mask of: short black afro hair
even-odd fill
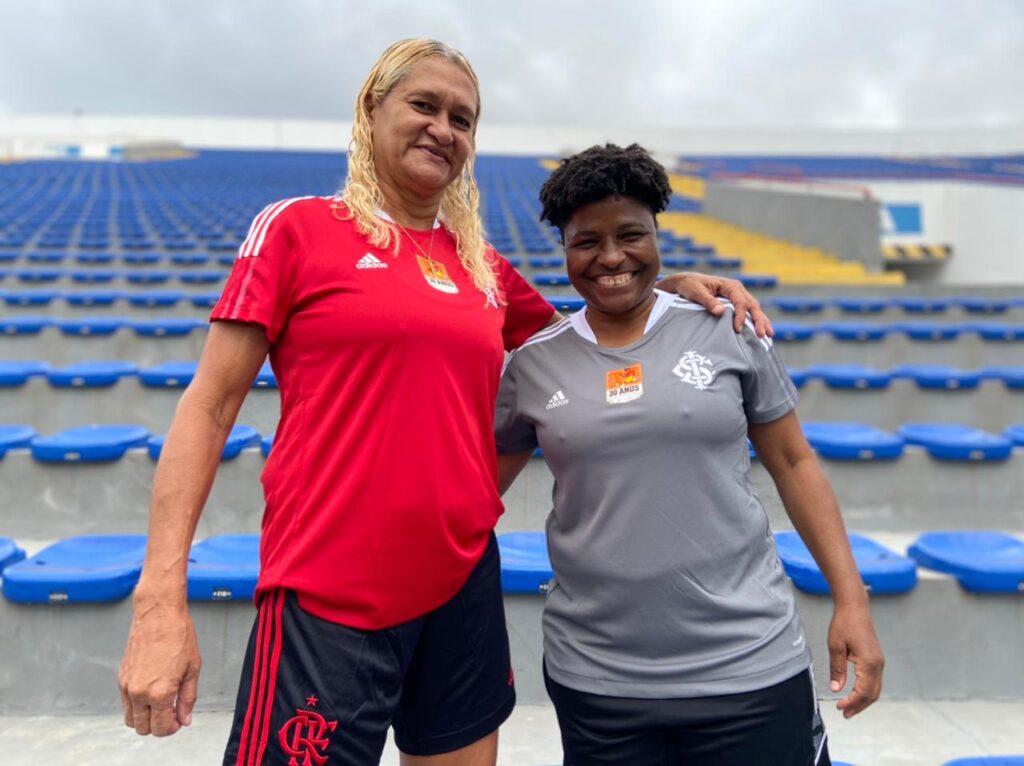
[[[629,197],[646,206],[655,217],[667,207],[671,194],[668,177],[663,167],[641,146],[634,144],[624,148],[611,144],[589,148],[563,160],[543,185],[540,192],[542,207],[541,220],[549,222],[562,232],[575,211],[584,206],[611,197]]]

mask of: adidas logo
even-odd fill
[[[558,390],[551,398],[546,406],[546,410],[550,410],[554,408],[568,404],[570,400],[563,394],[562,390]]]
[[[388,263],[383,262],[373,255],[367,252],[356,264],[356,269],[381,269],[388,268]]]

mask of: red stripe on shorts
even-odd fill
[[[257,708],[257,698],[261,689],[265,682],[265,675],[269,664],[266,659],[268,642],[268,626],[271,614],[270,603],[274,594],[269,594],[261,600],[258,613],[259,622],[257,632],[251,677],[250,692],[243,725],[236,762],[236,766],[247,766],[251,762],[250,753],[251,732],[254,728],[253,723]]]
[[[268,742],[271,717],[276,688],[276,682],[282,643],[282,630],[281,626],[285,595],[283,590],[274,591],[272,606],[271,640],[269,646],[269,663],[268,682],[261,692],[266,692],[265,699],[261,699],[256,720],[256,736],[253,751],[255,757],[251,766],[258,766],[262,761]]]

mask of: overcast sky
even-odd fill
[[[350,119],[355,92],[379,53],[393,40],[411,36],[437,37],[466,52],[481,79],[484,119],[497,123],[670,127],[797,126],[902,128],[1024,125],[1024,0],[719,0],[687,1],[429,0],[25,0],[0,0],[0,114],[72,114],[191,115]]]

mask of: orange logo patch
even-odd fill
[[[431,286],[440,291],[451,294],[455,294],[459,292],[458,288],[448,274],[446,267],[442,264],[417,255],[417,260],[424,277]]]
[[[606,372],[606,401],[610,404],[624,403],[640,398],[643,394],[643,380],[642,365],[638,364],[628,367]]]

